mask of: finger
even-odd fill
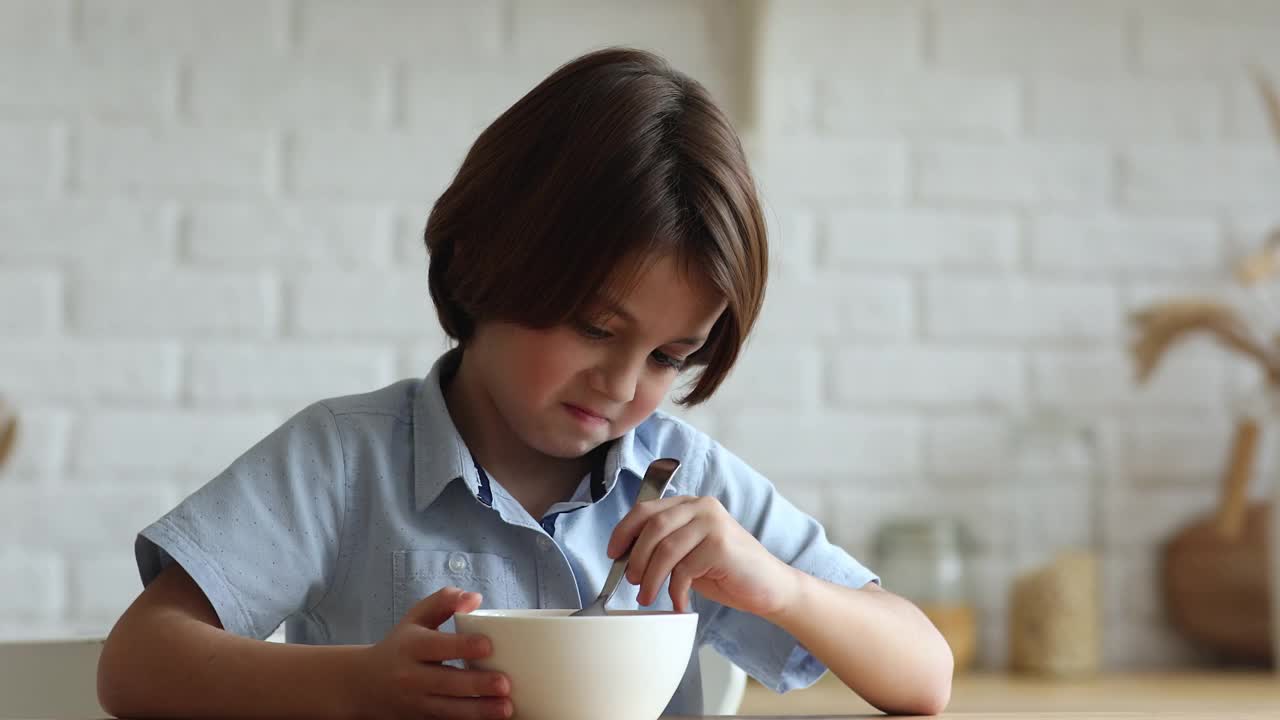
[[[513,706],[510,698],[494,698],[490,697],[472,698],[464,698],[441,696],[425,696],[419,704],[419,711],[424,717],[447,718],[454,720],[500,720],[511,717],[513,713]]]
[[[511,691],[511,684],[506,675],[497,672],[462,669],[441,665],[428,665],[424,667],[423,681],[425,694],[464,698],[481,697],[508,697]]]
[[[411,658],[419,662],[434,663],[457,659],[466,660],[476,660],[489,656],[492,652],[492,642],[484,635],[449,633],[422,628],[420,633],[416,633],[411,641]]]
[[[683,562],[689,553],[699,546],[706,535],[706,528],[694,519],[667,535],[654,549],[647,562],[637,599],[641,605],[651,605],[657,598],[662,586],[677,565]]]
[[[640,533],[631,549],[631,553],[626,576],[631,583],[638,585],[644,576],[654,549],[670,534],[694,520],[696,516],[695,505],[684,503],[651,517]]]
[[[606,551],[609,558],[616,558],[620,556],[630,548],[648,520],[656,514],[675,506],[685,503],[694,498],[687,496],[673,496],[643,503],[634,506],[617,524],[611,536]]]
[[[681,613],[688,612],[690,603],[690,594],[691,586],[696,577],[689,570],[685,569],[685,563],[679,563],[673,568],[668,589],[674,610]]]
[[[479,608],[483,601],[483,596],[479,593],[467,591],[462,593],[457,600],[452,614],[465,613],[469,613]]]
[[[397,686],[407,694],[424,697],[434,695],[457,697],[505,697],[510,695],[511,684],[509,678],[499,672],[457,668],[435,663],[407,663],[397,675]]]
[[[685,557],[672,568],[669,592],[673,606],[677,612],[687,612],[690,606],[690,593],[693,582],[707,575],[714,565],[715,559],[715,551],[706,540],[705,536],[698,546],[686,553]]]
[[[403,621],[434,629],[438,627],[450,618],[456,612],[469,612],[479,607],[483,598],[477,593],[466,592],[456,587],[446,587],[421,600],[407,611]]]

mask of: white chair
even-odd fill
[[[96,688],[97,666],[104,638],[79,638],[77,639],[0,642],[0,720],[19,718],[34,720],[52,719],[61,720],[79,720],[108,717],[98,703]]]
[[[699,651],[704,715],[737,715],[745,692],[747,676],[743,670],[707,646],[702,646]]]

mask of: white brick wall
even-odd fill
[[[13,339],[0,348],[0,373],[12,387],[10,391],[19,399],[93,402],[116,401],[173,402],[178,396],[180,381],[180,349],[177,343],[169,341],[22,340]]]
[[[915,155],[916,199],[925,204],[968,207],[1025,207],[1041,211],[1066,208],[1094,211],[1105,205],[1112,193],[1113,174],[1106,148],[1078,143],[1020,143],[992,145],[940,143],[923,146]]]
[[[164,267],[144,262],[134,266],[120,264],[98,267],[84,267],[75,272],[75,287],[70,290],[72,323],[78,331],[97,337],[122,335],[139,336],[213,334],[264,336],[278,328],[278,279],[266,272]]]
[[[75,182],[84,192],[98,194],[122,192],[150,196],[171,197],[175,195],[254,197],[273,188],[277,151],[275,140],[270,133],[249,130],[172,127],[86,127],[78,136],[79,161]]]
[[[63,49],[71,43],[71,0],[9,0],[0,11],[0,46],[21,53],[36,53],[52,49]]]
[[[285,419],[282,414],[248,410],[228,411],[205,408],[179,409],[140,409],[106,409],[86,413],[79,426],[78,440],[72,458],[75,469],[87,473],[116,470],[143,471],[151,469],[215,473]]]
[[[61,325],[62,307],[62,284],[60,275],[54,271],[41,268],[8,269],[3,267],[0,271],[0,331],[7,337],[48,336]]]
[[[111,122],[141,122],[162,120],[173,112],[177,89],[177,64],[170,62],[153,64],[129,58],[109,57],[88,63],[69,57],[51,56],[38,63],[6,62],[0,65],[0,97],[21,98],[21,103],[9,111],[12,117],[34,120],[52,120],[62,115]]]
[[[891,407],[911,406],[942,408],[1006,407],[1014,406],[1026,397],[1026,373],[1022,356],[1014,351],[972,348],[957,344],[943,346],[921,345],[899,346],[877,343],[843,349],[835,355],[833,366],[833,401],[853,408],[871,405]]]
[[[826,260],[840,267],[852,270],[860,268],[962,268],[1001,269],[1014,267],[1018,258],[1018,229],[1014,217],[1007,213],[981,213],[923,209],[896,209],[892,210],[838,210],[831,213],[827,220],[828,239]]]
[[[14,193],[40,195],[52,192],[65,180],[65,134],[60,126],[30,125],[9,121],[0,123],[0,188],[8,194]]]
[[[941,273],[929,279],[926,288],[926,333],[929,337],[957,341],[969,339],[1073,342],[1114,339],[1120,335],[1123,321],[1115,287],[1096,280],[1066,281],[1009,274],[989,275]]]
[[[1145,7],[1134,50],[1140,68],[1158,71],[1180,71],[1196,74],[1232,73],[1245,64],[1274,64],[1280,60],[1280,49],[1274,41],[1276,7],[1266,0],[1247,0],[1232,3],[1228,12],[1221,12],[1211,3],[1177,0],[1168,8],[1158,7],[1159,0],[1145,0]]]
[[[1124,4],[1105,0],[1077,0],[1067,3],[1050,0],[965,0],[950,2],[931,2],[934,36],[930,53],[938,65],[949,68],[1013,71],[1055,72],[1080,69],[1101,73],[1126,67],[1130,52],[1126,30],[1126,10]]]
[[[1118,217],[1101,214],[1091,214],[1086,216],[1043,216],[1033,221],[1028,229],[1030,260],[1035,270],[1086,275],[1102,272],[1148,275],[1163,273],[1176,274],[1215,272],[1226,273],[1230,268],[1223,256],[1222,232],[1211,217],[1172,218],[1165,214],[1140,217]]]
[[[191,57],[214,55],[223,58],[247,53],[260,55],[283,50],[286,44],[288,4],[286,0],[234,0],[213,4],[197,0],[177,0],[173,2],[156,2],[152,0],[90,0],[82,3],[75,35],[87,50],[112,55],[163,56]]]
[[[912,334],[916,316],[912,285],[909,278],[887,274],[824,273],[808,278],[776,278],[768,288],[765,306],[758,321],[760,339],[809,342],[816,340],[836,341],[852,337],[871,339],[902,338]]]
[[[876,202],[901,200],[906,194],[907,160],[906,148],[902,143],[892,142],[824,140],[816,138],[775,137],[756,144],[753,161],[763,190],[767,195],[778,200],[826,200],[830,206],[857,200]]]
[[[1048,76],[1031,85],[1027,102],[1028,134],[1047,139],[1079,139],[1105,142],[1114,140],[1137,141],[1145,139],[1206,140],[1215,138],[1221,133],[1225,111],[1222,94],[1229,89],[1209,80],[1154,77],[1102,77],[1078,75]]]
[[[1097,426],[1105,467],[1102,528],[1107,578],[1107,663],[1119,667],[1165,666],[1204,660],[1168,628],[1155,585],[1156,548],[1190,515],[1211,508],[1231,426],[1226,399],[1252,382],[1219,348],[1196,342],[1179,349],[1146,388],[1134,386],[1125,315],[1143,303],[1172,294],[1207,292],[1225,295],[1229,262],[1279,224],[1280,158],[1246,67],[1255,64],[1280,79],[1280,6],[1273,2],[920,0],[900,2],[766,2],[757,54],[760,59],[751,145],[766,194],[780,217],[805,218],[797,235],[807,245],[811,227],[818,237],[813,270],[796,281],[793,267],[772,286],[758,344],[782,339],[799,347],[806,336],[825,353],[822,406],[803,415],[842,424],[829,434],[785,414],[765,415],[759,430],[741,417],[724,422],[720,436],[818,490],[821,516],[853,552],[865,553],[876,523],[893,514],[940,507],[966,518],[989,544],[978,567],[987,619],[983,657],[996,664],[1004,657],[1003,610],[1010,565],[995,529],[1011,521],[1009,425],[1018,412],[1043,407],[1071,413]],[[839,413],[913,423],[897,443],[864,448]],[[827,468],[813,467],[812,452],[827,454]],[[975,506],[974,494],[993,498],[991,507]],[[783,441],[792,457],[770,458]],[[1124,523],[1140,507],[1144,523]]]
[[[9,588],[21,588],[23,592],[6,592],[0,600],[0,613],[9,618],[17,617],[34,619],[55,620],[65,613],[66,598],[64,556],[55,550],[41,550],[20,545],[15,543],[0,549],[0,572]]]
[[[240,342],[202,344],[191,348],[189,390],[193,401],[202,405],[243,405],[265,400],[303,405],[323,397],[364,392],[370,388],[385,386],[395,380],[393,351],[389,345],[381,348],[373,344],[343,346],[332,343],[294,342],[279,344]]]
[[[249,268],[286,263],[292,267],[355,268],[387,265],[390,260],[391,230],[389,214],[377,206],[280,203],[272,205],[260,203],[211,203],[194,206],[189,211],[186,233],[187,252],[192,260],[202,265]]]
[[[59,199],[17,201],[10,199],[0,204],[0,226],[5,230],[0,236],[0,260],[15,267],[19,264],[55,263],[70,267],[91,266],[110,261],[144,262],[159,259],[173,259],[177,254],[176,212],[167,202],[147,203],[121,199]]]
[[[23,439],[0,488],[0,636],[103,631],[137,591],[131,537],[306,402],[423,373],[445,345],[427,294],[421,232],[427,211],[479,129],[558,64],[587,49],[617,42],[652,47],[709,85],[741,127],[765,196],[774,263],[765,312],[737,371],[710,405],[680,413],[744,456],[868,564],[877,524],[901,513],[947,511],[963,517],[983,543],[975,568],[984,619],[983,658],[1002,662],[1012,514],[1009,430],[1021,414],[1041,407],[1075,414],[1098,430],[1104,465],[1102,517],[1109,665],[1146,668],[1203,660],[1167,626],[1155,584],[1157,546],[1185,520],[1211,507],[1231,425],[1226,400],[1255,382],[1243,366],[1204,341],[1181,347],[1147,388],[1134,386],[1125,315],[1148,300],[1188,292],[1224,292],[1229,262],[1280,223],[1280,157],[1246,68],[1257,65],[1280,81],[1280,4],[1266,0],[1031,0],[711,0],[649,3],[494,0],[466,3],[321,0],[6,0],[0,11],[0,391],[22,411]]]
[[[1280,182],[1280,153],[1274,143],[1227,143],[1194,145],[1154,144],[1134,145],[1121,154],[1123,189],[1121,201],[1125,206],[1152,211],[1242,211],[1275,207],[1275,186]]]
[[[308,57],[333,56],[358,58],[385,54],[415,63],[454,63],[465,66],[469,62],[505,58],[505,42],[509,37],[506,17],[511,11],[508,3],[497,0],[479,0],[461,5],[439,2],[422,3],[411,0],[379,0],[372,2],[350,3],[343,0],[320,0],[307,3],[295,17],[298,49]]]
[[[856,473],[879,477],[908,475],[919,470],[919,423],[917,419],[895,415],[874,416],[841,412],[805,413],[760,409],[723,418],[720,434],[722,441],[767,476],[838,477]]]
[[[872,136],[881,135],[892,137],[907,135],[919,138],[956,137],[1007,137],[1015,131],[1019,121],[1018,79],[1010,76],[976,74],[946,74],[921,72],[857,78],[822,76],[818,86],[818,125],[820,130],[836,135]]]
[[[269,61],[247,57],[232,60],[207,58],[194,61],[190,67],[187,89],[187,110],[198,123],[218,127],[274,127],[278,126],[368,129],[389,124],[391,108],[391,68],[388,62],[353,62],[319,57]]]

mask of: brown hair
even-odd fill
[[[767,277],[767,236],[754,182],[737,134],[704,87],[650,52],[613,48],[587,54],[561,67],[513,105],[478,136],[453,181],[433,206],[424,232],[429,258],[429,287],[443,330],[465,347],[479,321],[500,321],[545,328],[575,319],[603,295],[623,292],[652,257],[674,251],[684,272],[698,273],[723,295],[728,304],[703,346],[687,362],[702,369],[694,386],[679,402],[690,406],[708,399],[728,374],[759,313]]]

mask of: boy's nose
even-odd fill
[[[627,403],[634,399],[639,376],[643,366],[643,360],[637,363],[630,358],[623,357],[608,359],[599,365],[594,373],[596,380],[596,389],[612,401],[619,403]]]

